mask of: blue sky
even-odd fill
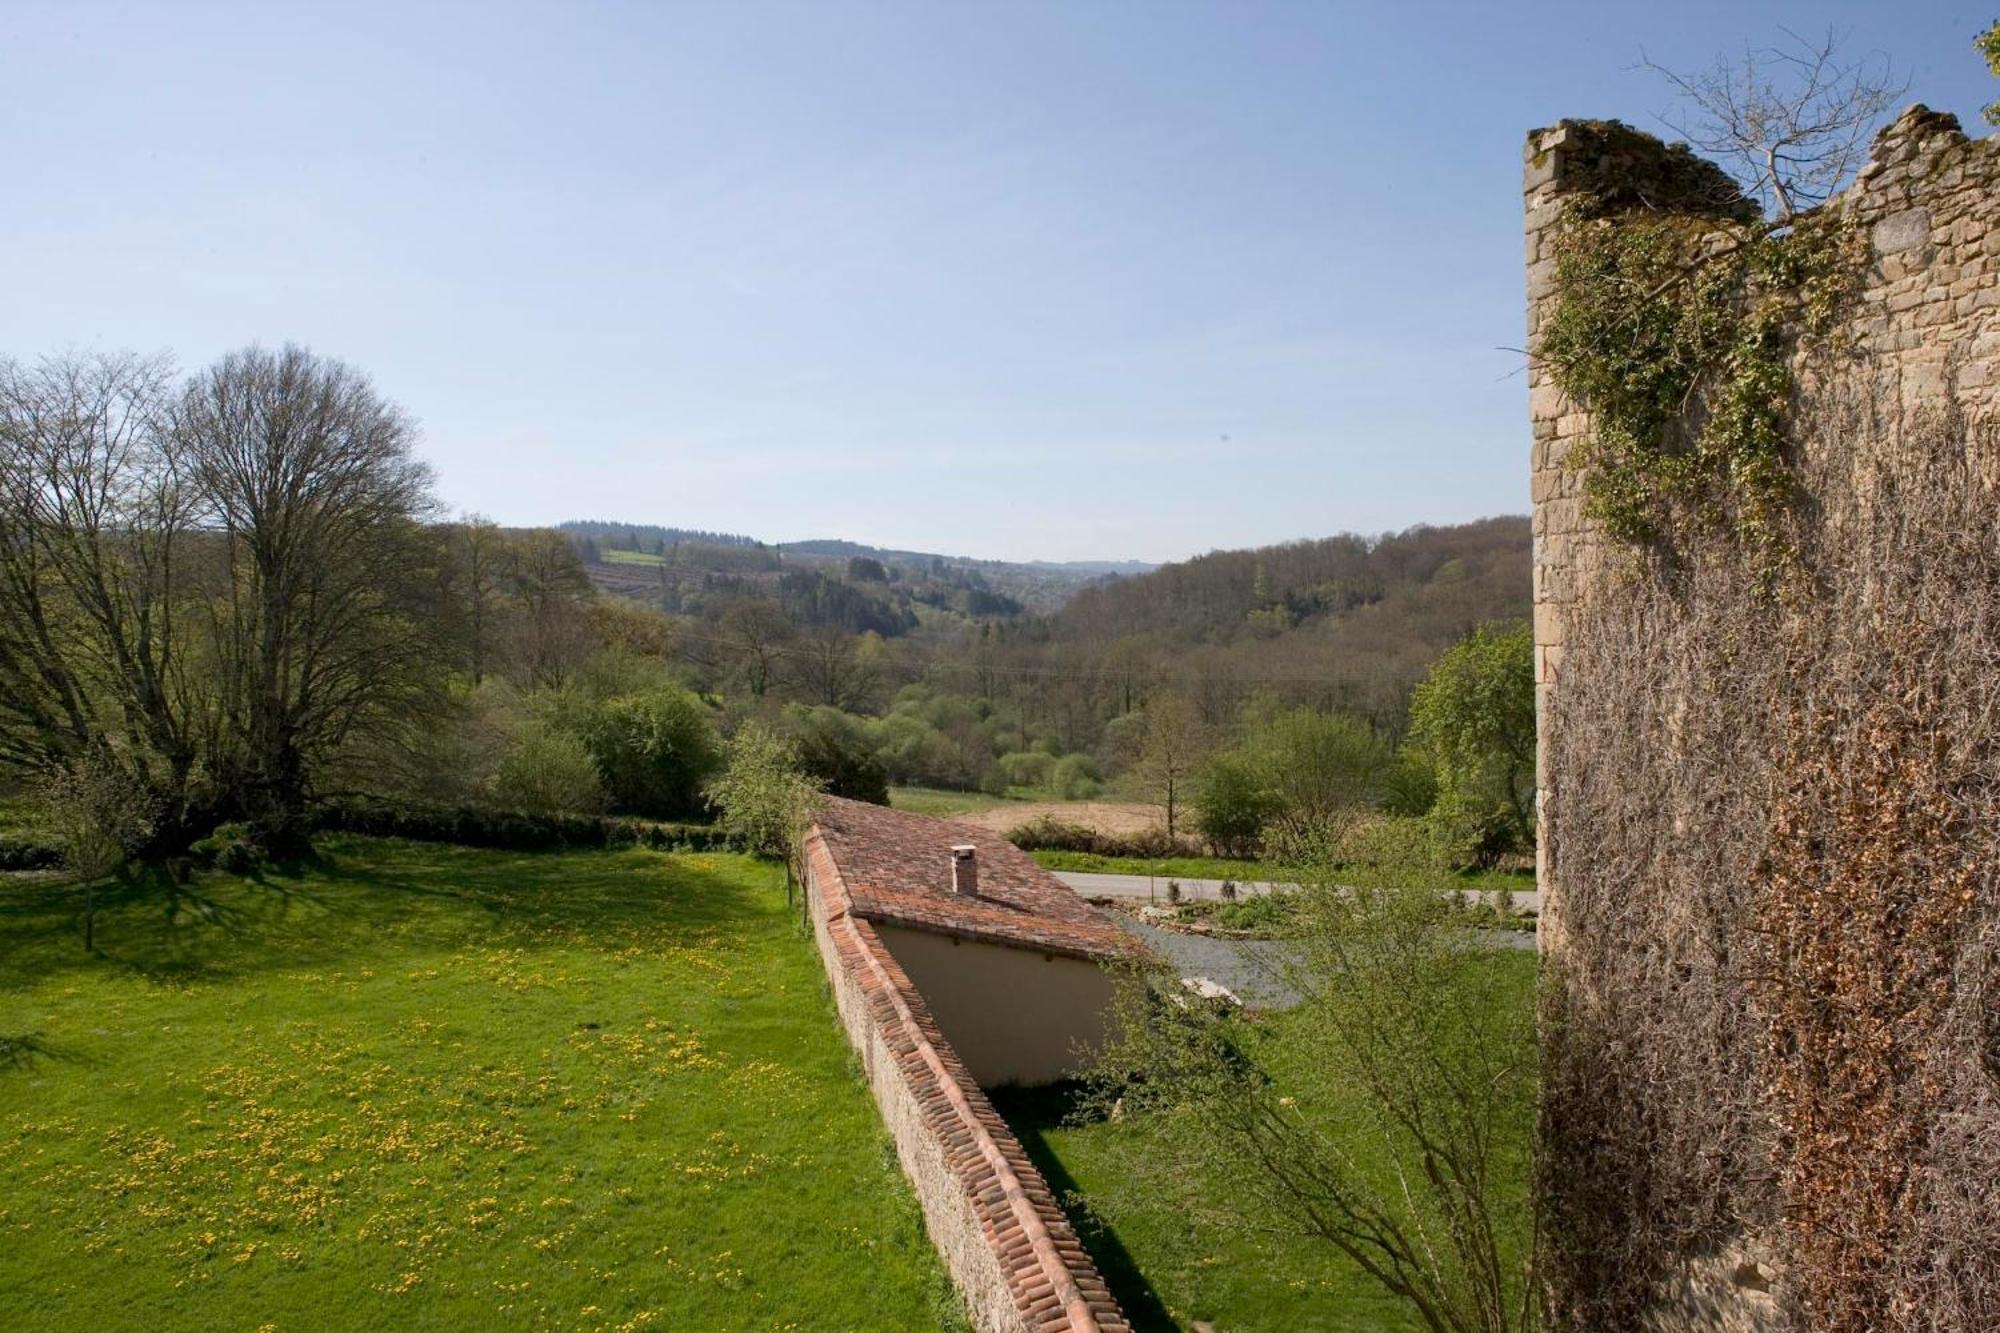
[[[587,516],[1019,558],[1174,558],[1207,549],[1527,510],[1525,391],[1507,347],[1521,342],[1520,146],[1525,130],[1567,115],[1613,115],[1653,128],[1671,100],[1638,56],[1692,67],[1779,27],[1851,29],[1854,49],[1888,51],[1915,77],[1911,96],[1975,122],[1997,87],[1969,49],[1996,9],[1942,0],[1897,4],[969,4],[31,4],[0,0],[0,356],[91,346],[169,351],[190,368],[245,342],[297,340],[358,365],[417,418],[447,503],[521,525]]]

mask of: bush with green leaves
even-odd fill
[[[1280,713],[1251,732],[1244,751],[1261,773],[1276,802],[1270,821],[1279,833],[1293,841],[1316,838],[1329,830],[1379,806],[1394,759],[1393,750],[1368,721],[1352,715],[1299,708]]]
[[[1488,866],[1502,854],[1532,843],[1536,732],[1532,629],[1524,625],[1480,628],[1442,655],[1412,696],[1410,748],[1437,775],[1438,795],[1429,815],[1434,837],[1445,854]]]
[[[1418,755],[1406,752],[1393,762],[1385,777],[1380,807],[1384,813],[1397,816],[1420,818],[1430,813],[1439,798],[1439,785],[1434,769]]]
[[[1216,856],[1253,858],[1261,851],[1265,829],[1280,808],[1280,800],[1258,765],[1240,753],[1230,752],[1213,757],[1199,776],[1194,798],[1197,830]]]
[[[719,823],[737,840],[759,855],[787,858],[795,852],[823,795],[819,782],[801,771],[795,749],[785,737],[760,721],[746,722],[729,742],[725,768],[709,787],[707,795],[719,814]]]
[[[244,824],[231,822],[219,825],[206,836],[190,845],[189,851],[196,860],[230,874],[242,876],[252,874],[262,859],[251,832]]]
[[[888,805],[889,773],[876,755],[863,720],[826,705],[805,710],[795,706],[786,711],[786,729],[793,743],[799,767],[809,776],[817,779],[828,794],[880,805]]]
[[[1057,760],[1051,755],[1038,751],[1022,751],[1001,755],[998,765],[1010,785],[1041,790],[1049,786]]]
[[[1072,754],[1057,760],[1051,772],[1048,788],[1063,800],[1081,800],[1095,798],[1101,792],[1101,779],[1096,763],[1088,755]]]
[[[686,690],[668,687],[608,700],[593,712],[582,738],[600,773],[610,807],[618,812],[657,818],[687,818],[703,812],[703,788],[720,766],[719,746],[704,705]]]
[[[519,731],[492,780],[492,800],[503,808],[539,814],[552,813],[598,814],[606,807],[604,787],[596,761],[582,739],[573,733],[533,722]]]
[[[1194,849],[1184,841],[1169,837],[1161,827],[1154,826],[1126,834],[1105,833],[1087,826],[1042,815],[1015,827],[1007,835],[1009,841],[1023,850],[1072,852],[1106,857],[1160,859],[1191,854]]]

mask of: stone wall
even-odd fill
[[[1952,118],[1915,105],[1877,137],[1868,163],[1850,189],[1830,206],[1850,212],[1868,238],[1873,263],[1851,324],[1856,353],[1835,374],[1866,379],[1878,398],[1911,411],[1950,404],[1987,416],[2000,404],[2000,136],[1970,142]],[[1525,205],[1536,648],[1536,679],[1543,692],[1556,686],[1565,639],[1566,611],[1604,570],[1604,537],[1583,515],[1582,475],[1568,466],[1568,454],[1590,432],[1590,415],[1564,395],[1551,368],[1536,357],[1542,331],[1554,308],[1558,234],[1565,205],[1586,190],[1597,195],[1616,182],[1656,204],[1715,207],[1716,187],[1712,179],[1689,180],[1688,153],[1615,123],[1567,121],[1529,135],[1526,152]],[[1828,389],[1824,367],[1807,367],[1806,392]]]
[[[1123,1333],[1130,1328],[1045,1182],[933,1021],[924,1000],[870,922],[854,915],[836,861],[815,831],[806,844],[804,883],[808,912],[843,1025],[860,1059],[901,1164],[918,1196],[929,1234],[964,1300],[972,1325],[983,1333]]]
[[[1965,424],[1973,435],[2000,415],[2000,138],[1971,142],[1952,119],[1918,106],[1907,111],[1875,140],[1870,161],[1847,191],[1828,205],[1852,218],[1867,246],[1866,269],[1837,356],[1799,354],[1797,419],[1839,400],[1893,418],[1886,436],[1940,414]],[[1564,676],[1593,600],[1615,589],[1634,564],[1586,513],[1584,478],[1571,456],[1593,431],[1590,413],[1564,395],[1552,367],[1535,357],[1557,302],[1556,263],[1566,209],[1608,196],[1658,210],[1741,217],[1743,205],[1713,166],[1614,122],[1567,121],[1528,136],[1525,181],[1537,704],[1543,732],[1537,772],[1542,941],[1552,959],[1559,959],[1603,925],[1597,917],[1567,914],[1554,825],[1589,822],[1594,810],[1564,808],[1565,792],[1550,780],[1556,745],[1584,743],[1587,738],[1550,739],[1555,701],[1576,678]],[[1651,1274],[1657,1298],[1645,1320],[1650,1327],[1761,1330],[1785,1325],[1784,1281],[1773,1237],[1752,1227],[1677,1254],[1675,1263]],[[1795,442],[1813,468],[1861,471],[1879,461],[1847,456],[1849,439],[1805,437]],[[1722,921],[1711,929],[1715,950],[1740,945],[1752,923]],[[1661,728],[1671,730],[1702,699],[1657,700]],[[1772,1174],[1738,1182],[1743,1194],[1772,1191]],[[1614,1089],[1629,1104],[1644,1104],[1648,1088]],[[1619,1207],[1616,1187],[1598,1191],[1596,1207]],[[1644,1067],[1621,1057],[1606,1060],[1609,1069]],[[1676,827],[1672,836],[1700,838],[1704,830]],[[1557,969],[1565,986],[1593,985]],[[1975,462],[1990,475],[2000,463],[1989,457]],[[1620,996],[1592,997],[1615,1010]],[[1557,1286],[1576,1275],[1557,1271]]]

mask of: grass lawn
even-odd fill
[[[978,813],[1008,804],[1014,797],[998,797],[979,792],[965,792],[932,788],[895,786],[890,789],[890,804],[892,808],[907,810],[918,814],[947,818],[958,815]]]
[[[1199,1320],[1223,1330],[1283,1330],[1309,1333],[1415,1333],[1421,1323],[1354,1263],[1324,1242],[1244,1231],[1196,1233],[1174,1201],[1133,1182],[1143,1180],[1144,1127],[1134,1119],[1111,1120],[1076,1116],[1074,1089],[997,1091],[992,1099],[1055,1190],[1123,1308],[1140,1330],[1186,1330]],[[1269,1018],[1268,1066],[1282,1085],[1324,1081],[1322,1066],[1303,1076],[1299,1067],[1311,1049],[1290,1037],[1298,1010]],[[1531,1005],[1538,961],[1532,953],[1495,951],[1488,961],[1504,972],[1504,990]],[[1516,1165],[1512,1185],[1524,1200],[1533,1105],[1524,1103],[1500,1132]],[[1500,1216],[1518,1248],[1527,1233],[1524,1209]],[[1360,1164],[1381,1186],[1387,1158]]]
[[[1137,858],[1058,851],[1035,851],[1030,854],[1043,867],[1059,871],[1119,873],[1163,878],[1287,882],[1297,880],[1297,869],[1270,862],[1208,857]],[[1536,889],[1535,873],[1528,870],[1466,870],[1450,875],[1442,886],[1487,892],[1503,889],[1524,892]]]
[[[1119,857],[1075,852],[1043,850],[1030,853],[1037,863],[1051,870],[1131,874],[1164,878],[1285,882],[1297,878],[1294,870],[1274,863],[1226,858],[1188,856],[1160,858]]]
[[[0,791],[0,840],[15,840],[45,844],[53,838],[53,831],[48,828],[40,803],[29,794],[18,792]]]
[[[662,556],[657,553],[623,549],[602,549],[599,554],[605,563],[649,566],[658,567],[664,563]]]
[[[0,881],[0,1035],[16,1042],[0,1063],[0,1309],[11,1328],[147,1329],[908,1329],[959,1325],[957,1307],[832,1013],[812,944],[788,914],[777,870],[741,857],[626,851],[518,855],[388,841],[328,838],[320,866],[254,881],[217,874],[198,879],[170,920],[160,893],[107,892],[96,921],[101,958],[82,953],[74,888]]]
[[[1071,1101],[1060,1089],[998,1092],[992,1098],[1060,1198],[1120,1304],[1138,1330],[1189,1330],[1196,1321],[1212,1322],[1218,1330],[1284,1330],[1300,1333],[1414,1333],[1422,1326],[1364,1272],[1322,1243],[1243,1232],[1231,1235],[1193,1234],[1179,1210],[1164,1201],[1153,1206],[1118,1192],[1134,1143],[1118,1122],[1068,1123]]]

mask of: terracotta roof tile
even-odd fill
[[[838,798],[828,798],[814,825],[840,870],[856,914],[869,920],[1100,961],[1132,956],[1142,947],[1136,939],[1000,835],[978,827]],[[964,844],[976,847],[978,895],[967,898],[951,891],[951,847]]]

